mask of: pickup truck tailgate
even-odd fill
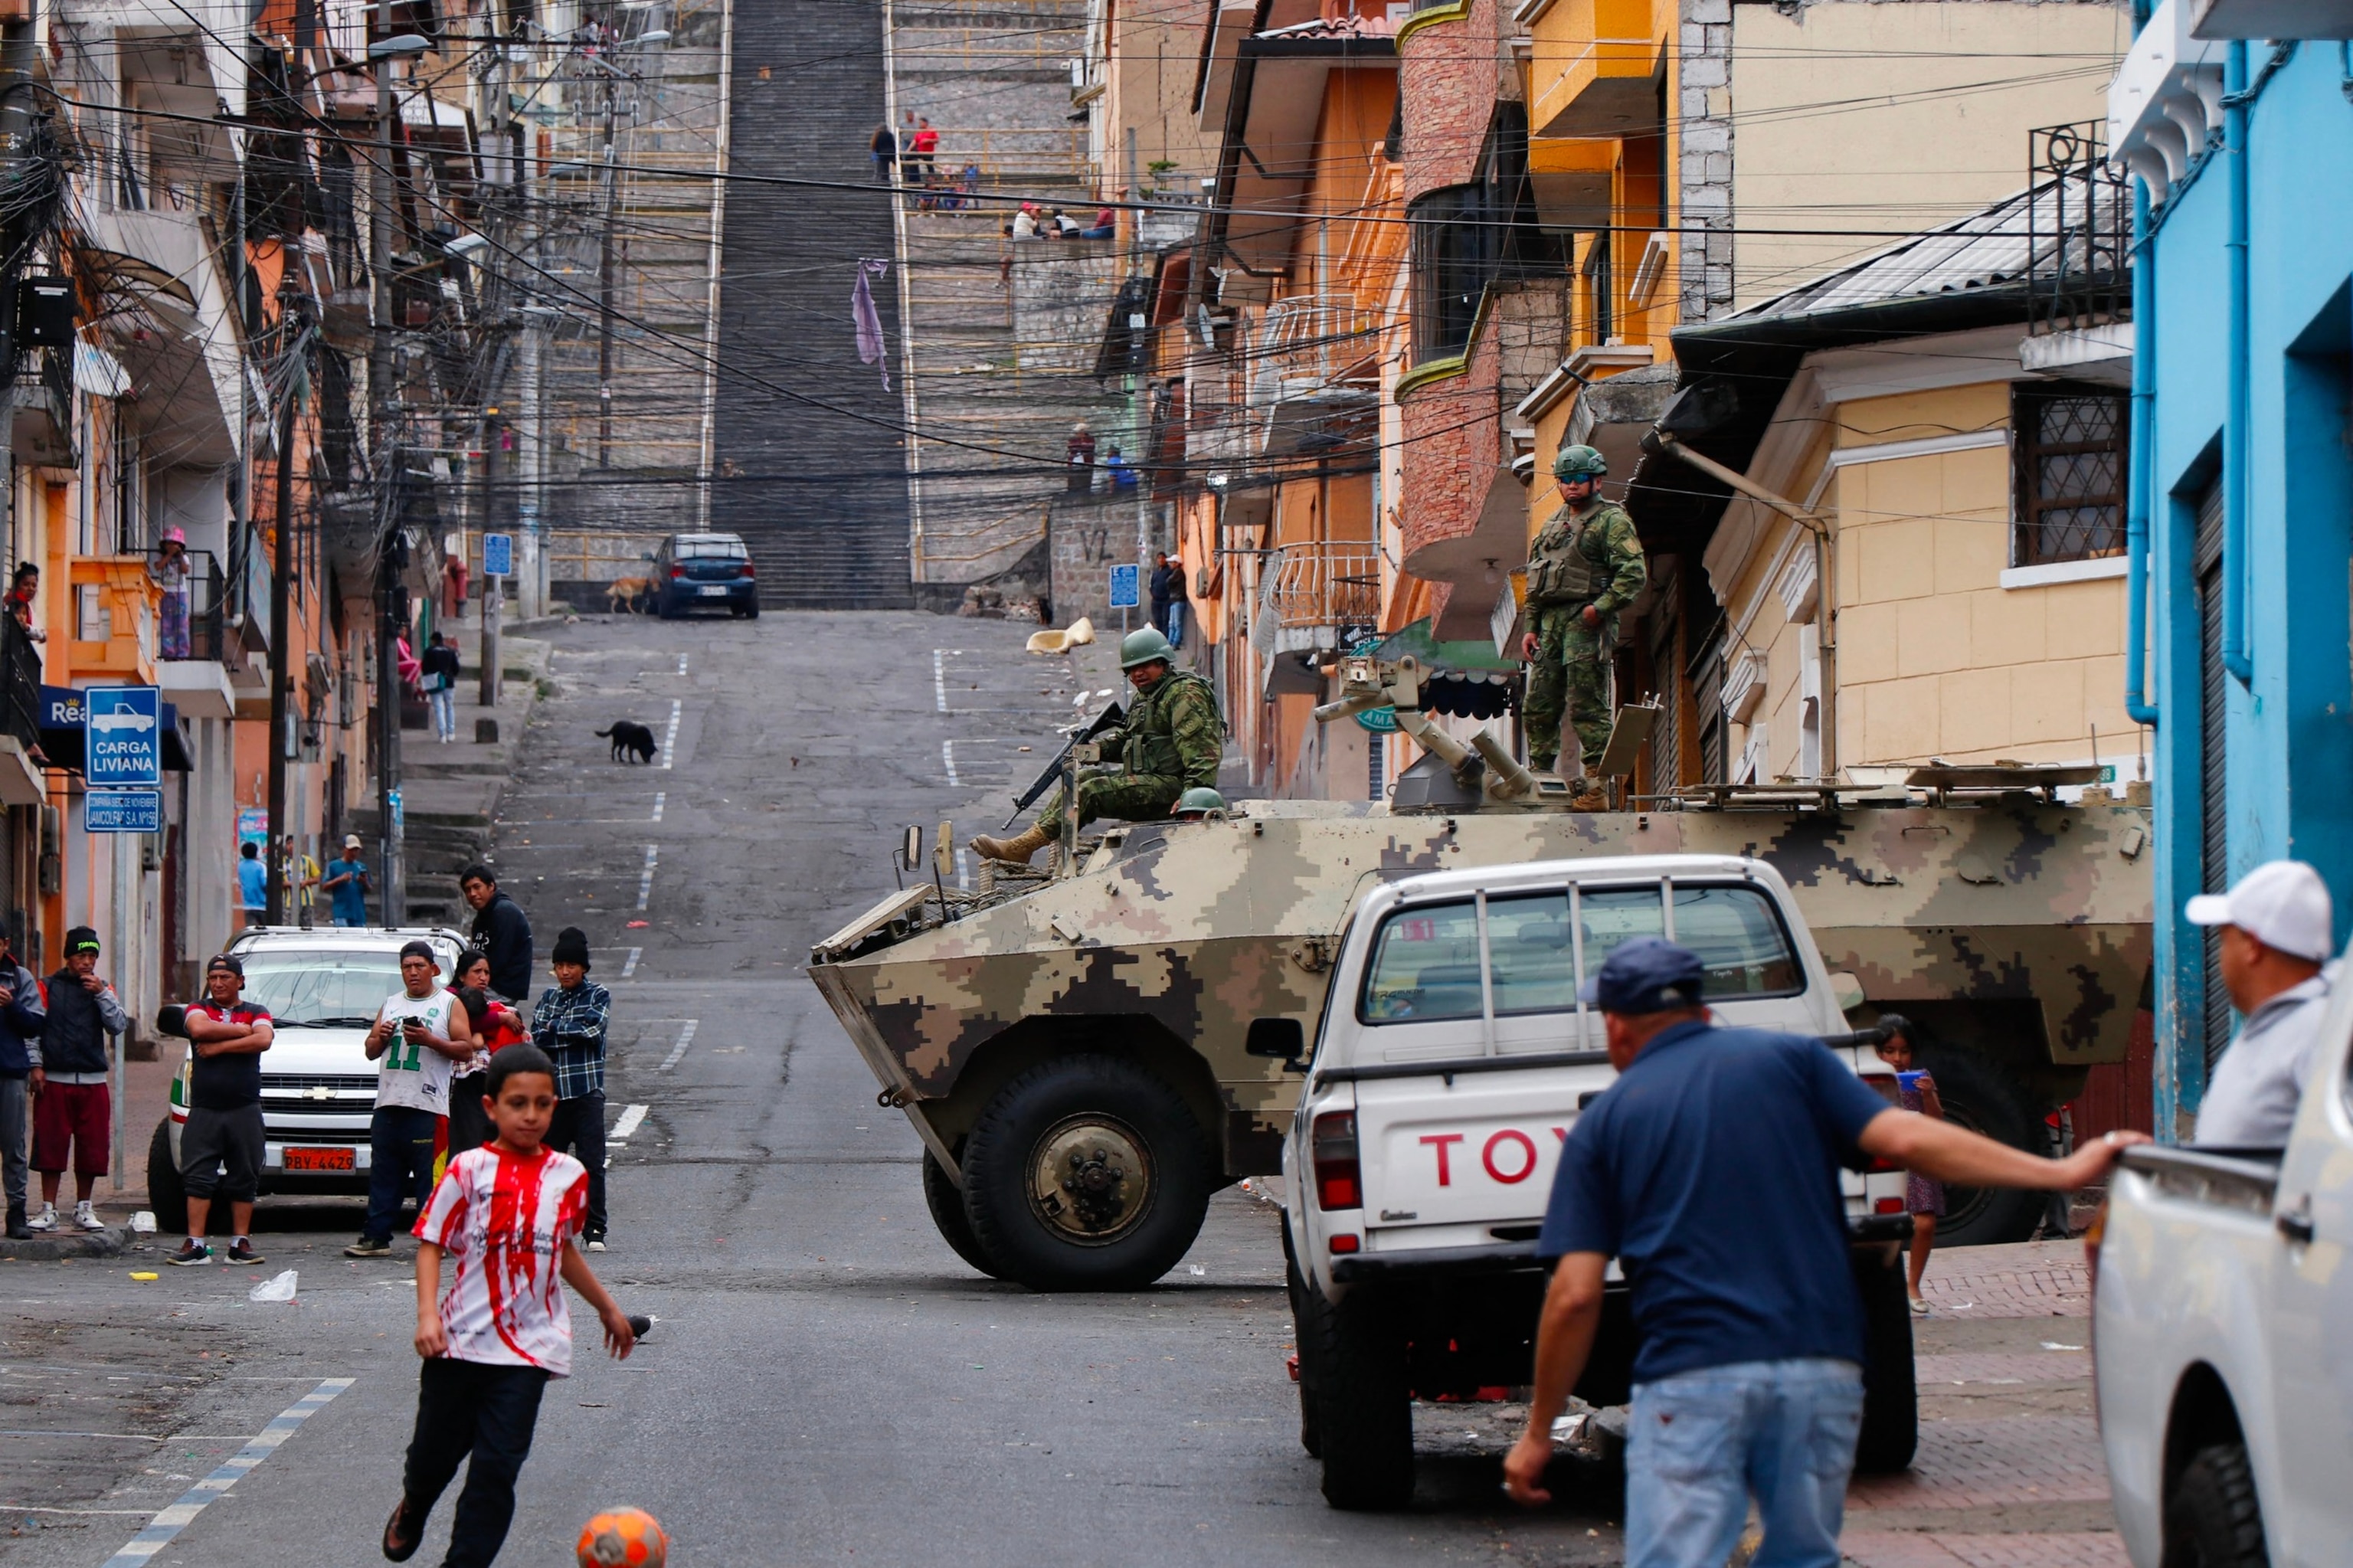
[[[1489,1224],[1541,1220],[1562,1145],[1583,1101],[1608,1086],[1616,1075],[1605,1063],[1591,1066],[1458,1074],[1450,1086],[1440,1075],[1360,1082],[1356,1086],[1356,1116],[1363,1171],[1365,1222],[1368,1229],[1424,1225]]]

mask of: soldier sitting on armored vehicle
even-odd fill
[[[1078,780],[1077,820],[1081,827],[1102,816],[1137,822],[1165,819],[1188,789],[1214,787],[1222,753],[1223,728],[1212,687],[1196,673],[1171,670],[1174,650],[1159,630],[1145,629],[1130,633],[1121,643],[1121,664],[1136,692],[1118,731],[1101,742],[1102,756],[1123,764],[1122,768],[1085,768]],[[1036,851],[1055,841],[1064,810],[1063,792],[1058,789],[1028,829],[1009,841],[981,834],[970,841],[969,848],[990,859],[1026,864]]]

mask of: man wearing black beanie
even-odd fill
[[[557,985],[543,992],[533,1012],[533,1039],[554,1065],[557,1104],[545,1140],[546,1147],[577,1157],[587,1171],[587,1211],[582,1236],[587,1251],[605,1252],[607,1235],[604,1069],[610,1001],[607,989],[587,980],[591,955],[585,932],[567,927],[556,938],[552,961]]]

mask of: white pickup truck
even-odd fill
[[[2353,985],[2339,981],[2328,1008],[2298,1117],[2284,1150],[2137,1147],[2124,1154],[2086,1248],[2093,1253],[2094,1363],[2099,1418],[2119,1530],[2135,1568],[2335,1568],[2353,1559]]]
[[[1403,1508],[1413,1489],[1412,1402],[1532,1382],[1533,1339],[1546,1277],[1534,1252],[1560,1147],[1578,1113],[1613,1082],[1599,1017],[1577,1001],[1577,986],[1625,939],[1662,934],[1696,951],[1707,965],[1706,1000],[1721,1021],[1822,1036],[1893,1098],[1895,1080],[1846,1023],[1824,965],[1781,877],[1764,862],[1727,856],[1661,855],[1557,861],[1420,875],[1377,888],[1362,900],[1342,938],[1311,1065],[1295,1022],[1262,1019],[1251,1031],[1252,1054],[1290,1058],[1309,1075],[1284,1151],[1286,1255],[1297,1336],[1303,1445],[1322,1459],[1326,1500],[1344,1509]],[[1917,1436],[1910,1318],[1897,1252],[1910,1231],[1901,1171],[1845,1178],[1855,1266],[1868,1309],[1872,1348],[1860,1465],[1881,1471],[1908,1466]],[[1635,1345],[1623,1283],[1613,1273],[1601,1331],[1577,1394],[1597,1407],[1625,1403]]]

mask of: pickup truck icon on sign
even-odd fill
[[[85,777],[90,788],[153,789],[160,784],[162,705],[157,689],[150,686],[90,687],[84,693]]]

